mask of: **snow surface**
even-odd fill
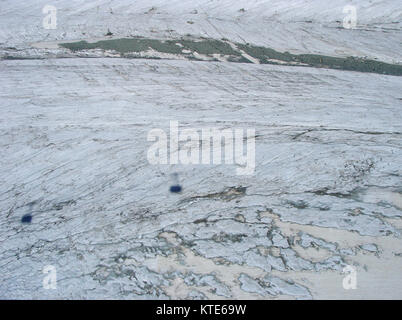
[[[402,78],[376,74],[298,67],[219,62],[108,58],[86,59],[69,58],[36,60],[0,60],[0,143],[2,154],[0,161],[0,298],[49,298],[192,299],[226,299],[402,298],[401,181]],[[0,38],[4,52],[19,50],[45,57],[45,51],[31,47],[30,43],[102,37],[110,28],[115,37],[135,35],[165,39],[178,38],[184,34],[252,43],[290,52],[366,56],[394,63],[401,63],[401,1],[353,1],[358,8],[358,30],[346,30],[338,27],[343,18],[342,7],[351,1],[166,1],[86,1],[55,1],[58,11],[58,30],[43,30],[41,9],[48,1],[1,1]],[[170,120],[177,120],[182,128],[256,128],[256,173],[251,176],[236,176],[234,165],[149,165],[146,156],[149,145],[147,134],[153,127],[168,130]],[[349,264],[357,269],[357,290],[344,290],[342,269]],[[57,289],[43,289],[43,268],[50,265],[57,268]],[[181,195],[168,193],[174,171],[183,187]],[[21,217],[32,213],[32,224],[21,224]]]
[[[61,40],[73,40],[103,37],[109,30],[116,36],[142,36],[154,38],[177,38],[189,34],[194,36],[220,39],[225,38],[235,42],[244,42],[273,48],[279,51],[288,51],[294,53],[315,53],[338,56],[365,56],[392,63],[401,63],[402,39],[402,6],[400,0],[355,1],[345,0],[330,1],[304,0],[237,0],[176,0],[172,1],[160,0],[90,0],[61,0],[51,3],[47,0],[36,0],[27,4],[25,0],[1,1],[0,24],[0,42],[9,47],[26,48],[26,44],[33,42]],[[42,22],[45,16],[42,12],[43,7],[50,4],[58,9],[57,22],[57,30],[43,29]],[[343,11],[345,5],[355,5],[357,12],[357,30],[342,29],[342,22],[346,15]]]

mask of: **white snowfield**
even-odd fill
[[[313,53],[337,56],[356,56],[374,58],[391,63],[401,63],[402,41],[402,6],[400,0],[373,0],[369,1],[331,0],[198,0],[135,0],[122,0],[118,1],[102,0],[60,0],[56,2],[45,0],[35,0],[28,3],[24,0],[2,0],[0,4],[0,43],[4,43],[8,47],[16,47],[20,50],[28,49],[27,44],[32,42],[87,39],[103,37],[109,30],[117,37],[140,36],[165,39],[173,39],[187,35],[219,39],[223,38],[242,43],[246,42],[293,53]],[[41,10],[48,5],[54,5],[57,9],[57,30],[48,30],[43,28],[43,21],[46,15]],[[343,29],[343,21],[347,14],[343,10],[348,5],[356,6],[357,25],[355,30]]]
[[[222,62],[105,58],[36,59],[0,61],[0,282],[0,299],[321,299],[402,299],[402,139],[402,77],[314,68]],[[349,1],[134,1],[57,1],[58,25],[57,30],[44,30],[42,9],[49,1],[0,1],[0,52],[25,51],[27,56],[46,57],[53,49],[43,44],[43,49],[32,48],[31,43],[100,38],[110,29],[114,37],[140,36],[162,39],[176,39],[187,34],[266,46],[281,51],[375,58],[384,62],[401,63],[401,1],[352,1],[357,8],[357,30],[342,29],[343,8]],[[236,176],[236,165],[151,165],[146,158],[151,143],[146,138],[151,129],[160,128],[168,132],[171,120],[179,121],[180,128],[254,128],[256,132],[256,164],[254,176]],[[183,190],[179,195],[170,193],[171,173],[176,173]],[[21,218],[30,212],[33,221],[23,225]],[[55,270],[51,279],[43,270]]]

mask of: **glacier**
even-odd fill
[[[279,1],[275,0],[207,1],[119,0],[57,1],[57,30],[44,29],[42,9],[49,1],[1,1],[0,20],[0,143],[0,299],[402,299],[402,165],[402,78],[398,76],[302,66],[230,62],[219,56],[220,61],[198,61],[156,52],[158,60],[145,56],[129,59],[101,49],[72,52],[60,43],[138,37],[161,40],[196,39],[205,38],[263,46],[282,52],[371,59],[402,66],[402,9],[399,1],[352,1],[357,8],[357,28],[342,29],[343,9],[351,1]],[[255,174],[247,176],[235,175],[236,165],[214,165],[150,164],[147,159],[149,131],[158,127],[168,132],[171,120],[179,121],[182,128],[255,128],[256,157]],[[342,285],[348,265],[356,269],[357,289],[347,290]],[[57,272],[57,289],[44,286],[47,266],[53,266]],[[172,183],[180,183],[182,192],[169,192]],[[32,216],[31,223],[21,223],[22,216]]]

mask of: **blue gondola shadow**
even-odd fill
[[[28,214],[24,215],[21,219],[21,222],[24,223],[31,223],[32,219],[32,215]]]
[[[173,193],[180,193],[182,191],[182,187],[179,185],[174,185],[170,187],[170,192]]]

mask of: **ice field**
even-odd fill
[[[252,44],[294,54],[313,54],[337,57],[363,57],[397,65],[402,65],[402,8],[399,1],[210,1],[57,1],[57,30],[47,30],[42,27],[44,1],[6,1],[0,2],[0,189],[0,299],[374,299],[402,299],[402,139],[402,77],[382,74],[297,66],[221,61],[198,61],[163,55],[158,58],[123,59],[101,50],[73,52],[59,46],[61,42],[132,37],[165,40],[205,38]],[[151,129],[160,128],[168,132],[172,120],[179,122],[180,128],[255,129],[255,172],[251,175],[236,175],[236,164],[181,164],[153,165],[148,162],[147,153],[152,143],[146,138]],[[342,28],[343,7],[351,3],[357,7],[357,28]],[[57,289],[45,289],[45,266],[53,266],[57,272]],[[356,289],[344,289],[347,266],[356,270]],[[178,194],[169,192],[174,172],[183,190]],[[31,223],[22,223],[21,218],[28,213],[32,218]]]

